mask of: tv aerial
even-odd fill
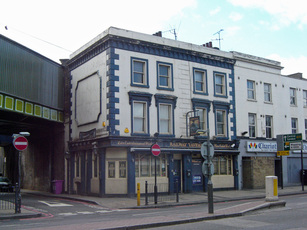
[[[219,48],[221,51],[221,40],[222,40],[224,39],[221,39],[220,34],[220,33],[225,30],[221,29],[220,30],[213,34],[214,35],[218,34],[218,39],[214,39],[214,40],[218,40],[219,42]]]

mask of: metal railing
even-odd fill
[[[160,202],[165,202],[172,201],[179,202],[179,194],[178,181],[175,182],[174,185],[176,189],[175,188],[175,192],[171,193],[170,194],[169,188],[169,184],[167,183],[158,183],[157,186],[157,196],[155,200],[154,185],[156,184],[149,184],[146,180],[145,185],[145,205],[147,205],[150,203],[155,203],[155,201]]]
[[[16,186],[15,186],[13,191],[8,191],[10,190],[4,191],[0,191],[0,210],[14,210],[16,214],[21,212],[21,196],[18,184],[16,182]]]

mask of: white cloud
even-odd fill
[[[235,6],[239,6],[247,8],[257,8],[262,9],[271,14],[280,25],[281,26],[288,26],[291,24],[296,24],[301,29],[303,25],[307,25],[307,8],[302,5],[302,0],[290,0],[292,1],[286,0],[227,0]]]
[[[281,66],[285,67],[284,68],[282,71],[283,76],[284,75],[287,75],[295,73],[303,73],[303,77],[306,78],[307,78],[307,64],[306,66],[307,60],[307,56],[291,57],[282,57],[277,54],[271,54],[273,55],[269,55],[267,58],[281,62]]]
[[[237,35],[238,31],[242,28],[238,26],[230,26],[232,27],[228,27],[225,29],[226,35],[226,37],[232,37],[236,35]]]
[[[212,16],[217,14],[222,10],[220,9],[222,8],[218,7],[213,10],[209,12],[210,16]]]
[[[235,12],[232,12],[229,16],[230,19],[235,22],[240,21],[243,17],[243,15],[239,13]]]

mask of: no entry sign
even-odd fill
[[[18,150],[21,151],[25,150],[27,148],[28,144],[28,142],[26,138],[22,136],[19,136],[15,138],[13,142],[14,147]]]
[[[159,145],[158,144],[154,144],[153,146],[152,144],[151,151],[154,156],[158,156],[160,154],[161,150]]]

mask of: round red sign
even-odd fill
[[[158,156],[160,154],[161,150],[159,145],[158,144],[154,144],[153,146],[152,144],[151,151],[154,156]]]
[[[20,151],[22,151],[26,149],[28,145],[28,142],[26,138],[22,136],[18,136],[18,137],[14,139],[13,144],[16,149]]]

